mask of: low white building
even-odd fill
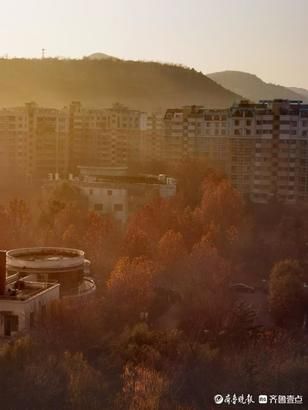
[[[176,195],[176,180],[163,174],[159,175],[125,175],[124,170],[115,169],[115,173],[113,176],[110,169],[104,175],[105,167],[100,170],[97,168],[89,169],[89,167],[80,167],[80,178],[75,182],[88,199],[89,209],[105,214],[112,214],[114,218],[123,224],[127,222],[129,215],[137,210],[154,197],[168,198]]]
[[[51,302],[59,299],[60,295],[60,285],[57,283],[31,281],[26,278],[21,279],[19,274],[14,274],[10,276],[6,277],[6,251],[0,251],[0,337],[11,337],[27,331],[34,326],[35,322],[46,314]]]
[[[60,285],[57,283],[48,283],[24,281],[16,281],[15,284],[22,283],[24,288],[16,291],[12,289],[12,293],[5,292],[6,294],[0,296],[0,336],[11,337],[27,331],[34,326],[35,322],[46,314],[49,303],[59,299],[59,293]]]
[[[134,175],[129,175],[127,167],[110,167],[88,166],[79,166],[79,176],[69,175],[69,179],[61,180],[55,175],[50,175],[49,180],[42,188],[42,194],[48,198],[49,193],[58,186],[64,183],[68,183],[78,188],[84,195],[87,199],[88,205],[88,209],[105,215],[110,215],[122,224],[126,223],[130,215],[154,198],[158,197],[166,199],[175,196],[177,189],[177,184],[176,179],[163,174],[157,175],[142,174]]]
[[[77,249],[44,247],[40,248],[25,248],[6,251],[0,251],[0,337],[10,337],[25,333],[31,329],[37,321],[43,318],[52,302],[61,298],[67,300],[75,302],[86,301],[89,295],[93,294],[96,289],[94,279],[90,276],[90,263],[84,256],[84,252]]]

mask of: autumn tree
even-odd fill
[[[208,235],[210,231],[212,236],[211,240],[216,247],[221,251],[226,252],[230,250],[239,239],[239,232],[243,223],[245,212],[243,199],[238,191],[231,186],[230,182],[224,179],[217,182],[215,179],[207,178],[204,183],[203,188],[203,194],[200,206],[195,211],[196,217],[203,229],[203,234]]]
[[[76,410],[82,410],[86,408],[90,410],[97,410],[101,409],[106,401],[105,387],[101,373],[90,366],[81,353],[72,354],[67,351],[64,355],[63,365],[67,380],[66,387],[67,385],[67,391],[66,402],[69,409]]]
[[[77,225],[71,224],[64,230],[62,237],[62,242],[65,247],[73,248],[77,248],[77,250],[80,246],[80,232],[76,226]]]
[[[216,248],[209,243],[205,237],[201,242],[195,245],[188,259],[188,263],[186,271],[186,276],[182,277],[181,289],[182,301],[182,312],[181,316],[182,328],[193,338],[198,338],[202,331],[209,328],[214,332],[219,332],[222,328],[227,314],[232,307],[233,299],[228,287],[230,279],[230,263],[221,256]]]
[[[119,230],[113,218],[108,215],[102,215],[95,212],[89,211],[84,219],[84,234],[81,243],[82,248],[86,251],[89,258],[90,258],[92,267],[94,272],[102,277],[106,274],[107,269],[111,269],[115,261],[114,259],[118,256],[120,245]]]
[[[297,260],[284,260],[275,264],[270,274],[269,287],[269,303],[271,312],[276,322],[282,326],[295,326],[302,322],[304,305],[303,271]]]
[[[168,231],[176,232],[182,235],[186,250],[191,250],[194,244],[200,240],[203,230],[202,224],[198,215],[189,207],[184,207],[180,197],[176,196],[168,199],[156,198],[147,204],[135,214],[128,225],[126,237],[124,244],[129,250],[129,242],[132,238],[132,244],[137,243],[136,239],[141,236],[140,249],[148,255],[151,254],[154,258],[157,244]],[[143,249],[146,243],[147,249]],[[141,239],[145,239],[144,243]]]
[[[202,186],[205,179],[210,177],[214,182],[214,180],[218,182],[222,177],[221,173],[213,170],[206,159],[186,158],[170,170],[177,180],[177,187],[179,195],[185,206],[189,206],[194,209],[199,204],[202,197]]]
[[[49,308],[46,316],[40,324],[33,335],[33,342],[37,345],[42,345],[41,352],[46,348],[45,354],[52,352],[57,353],[64,350],[76,352],[80,351],[85,352],[97,344],[100,334],[104,334],[104,322],[102,316],[102,303],[101,299],[90,299],[83,305],[81,310],[80,305],[72,303],[64,299],[52,303]]]
[[[158,256],[160,261],[163,265],[167,267],[174,264],[178,260],[182,257],[186,255],[187,251],[185,245],[182,234],[178,232],[175,232],[169,229],[163,236],[160,240],[158,244]]]
[[[7,219],[8,227],[8,231],[10,240],[9,247],[18,247],[29,246],[32,242],[32,230],[30,229],[31,223],[31,214],[30,210],[25,201],[19,199],[15,199],[10,201],[5,211]]]
[[[161,408],[163,399],[162,397],[167,389],[167,379],[160,373],[158,371],[141,366],[137,366],[127,365],[124,370],[123,375],[123,392],[118,402],[117,406],[122,409],[135,410],[155,410]]]
[[[40,203],[41,212],[39,222],[41,226],[47,226],[51,227],[54,225],[55,219],[59,213],[68,207],[71,209],[75,207],[81,210],[86,211],[88,203],[87,198],[82,192],[80,188],[69,182],[63,182],[65,183],[60,183],[51,189]]]
[[[36,229],[40,242],[46,246],[57,246],[62,245],[70,247],[78,246],[78,244],[83,237],[83,231],[84,233],[86,211],[73,204],[67,204],[66,206],[62,206],[53,212],[52,211],[52,216],[47,222],[42,220],[42,213],[40,216]]]
[[[216,225],[221,225],[226,230],[227,230],[233,227],[238,227],[242,220],[244,211],[244,204],[241,196],[239,192],[231,186],[230,182],[225,179],[218,182],[215,180],[209,178],[205,180],[203,187],[203,192],[200,209],[202,221],[205,226],[207,226],[212,223]]]
[[[10,241],[10,233],[9,228],[10,230],[10,225],[8,217],[5,206],[0,206],[0,227],[1,225],[0,239],[1,249],[5,249],[8,248]]]
[[[114,324],[118,325],[132,323],[136,323],[140,318],[141,312],[148,312],[153,301],[154,295],[153,281],[155,270],[153,263],[144,257],[139,257],[132,259],[128,257],[122,257],[118,262],[113,270],[107,283],[107,297],[114,319]]]
[[[150,257],[153,250],[152,249],[151,243],[146,232],[141,229],[132,226],[127,232],[123,241],[122,250],[122,254],[131,258],[139,257],[142,256],[146,256]]]
[[[185,266],[186,262],[187,252],[183,237],[180,232],[175,232],[172,230],[168,230],[162,237],[159,242],[157,248],[157,258],[159,265],[161,268],[161,272],[158,278],[158,284],[169,289],[178,289],[178,284],[181,280],[181,278],[185,271]]]

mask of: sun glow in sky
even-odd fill
[[[266,81],[289,86],[296,86],[308,88],[308,26],[307,22],[308,10],[308,0],[132,0],[11,0],[1,3],[0,46],[0,55],[12,57],[40,57],[42,47],[46,48],[47,56],[80,57],[96,52],[101,52],[125,59],[151,60],[184,64],[206,73],[225,70],[239,70],[256,74]]]

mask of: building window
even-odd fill
[[[89,189],[89,195],[93,195],[93,189]]]
[[[13,315],[9,314],[4,316],[4,335],[10,337],[12,332],[17,332],[18,330],[18,323],[19,319],[17,315]]]
[[[18,331],[18,327],[19,319],[17,315],[11,315],[10,317],[11,327],[11,331],[16,332]]]
[[[119,211],[123,211],[123,204],[114,204],[114,211],[117,211],[115,212]]]
[[[95,204],[94,205],[94,210],[99,212],[103,211],[103,204],[101,203],[97,203]]]
[[[112,196],[112,190],[108,190],[107,193],[108,196]]]

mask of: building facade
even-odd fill
[[[84,194],[87,196],[90,209],[100,213],[112,215],[115,219],[124,224],[128,221],[129,216],[139,209],[152,199],[157,198],[170,198],[176,194],[176,181],[172,178],[165,176],[144,176],[105,177],[94,180],[81,180],[78,184]]]
[[[142,153],[147,151],[147,146],[142,148],[143,136],[147,128],[147,114],[135,110],[131,110],[119,104],[115,104],[112,108],[84,108],[80,102],[74,102],[62,109],[45,108],[29,102],[22,107],[0,109],[0,180],[5,182],[9,179],[20,181],[21,178],[29,181],[46,179],[50,173],[62,177],[67,177],[69,173],[77,173],[79,166],[124,166],[136,162],[140,162]]]
[[[200,106],[189,106],[182,109],[173,109],[167,110],[164,119],[163,155],[165,161],[180,162],[186,157],[199,158],[207,158],[208,162],[215,167],[221,168],[225,171],[228,170],[229,162],[230,145],[228,135],[228,110],[207,110]]]
[[[16,179],[34,180],[44,178],[50,173],[54,173],[61,174],[67,172],[69,155],[69,118],[65,111],[40,107],[33,103],[27,103],[24,107],[20,107],[0,110],[0,178],[5,181],[9,177],[11,180]]]
[[[86,301],[89,296],[95,292],[96,288],[95,282],[90,276],[90,262],[85,259],[83,251],[75,249],[47,247],[36,248],[25,248],[6,251],[0,251],[0,337],[6,337],[17,336],[28,331],[45,316],[52,302],[61,299],[71,302],[78,303]]]
[[[141,134],[140,151],[140,162],[144,164],[155,165],[160,163],[164,160],[163,156],[164,150],[164,115],[161,113],[147,113],[145,117],[145,125]]]
[[[166,160],[173,161],[181,161],[186,157],[202,157],[207,159],[209,163],[223,170],[236,188],[254,202],[266,203],[274,199],[289,203],[308,200],[308,106],[300,101],[275,100],[273,101],[261,101],[257,104],[243,101],[227,110],[209,110],[195,106],[178,109],[167,110],[164,119],[164,141]]]
[[[299,101],[275,100],[256,103],[243,101],[227,109],[214,110],[198,106],[190,106],[167,110],[165,114],[139,112],[117,104],[110,108],[91,108],[83,107],[80,102],[74,102],[68,107],[59,110],[40,107],[33,103],[28,103],[23,107],[0,110],[0,182],[31,180],[45,180],[52,174],[56,180],[79,175],[80,166],[87,167],[125,167],[137,164],[146,164],[163,163],[174,164],[186,158],[205,158],[210,165],[223,171],[230,179],[234,187],[255,202],[266,203],[274,198],[290,203],[308,200],[308,106]]]
[[[142,137],[147,127],[147,115],[139,111],[131,110],[126,107],[116,103],[112,108],[106,109],[93,109],[85,108],[78,102],[73,102],[69,107],[70,125],[70,173],[76,173],[78,166],[101,166],[108,167],[126,166],[135,162],[139,162],[142,149]]]
[[[17,336],[30,330],[35,325],[38,320],[42,319],[47,312],[51,303],[59,299],[60,291],[60,284],[55,282],[39,281],[28,278],[23,278],[17,273],[7,276],[6,267],[6,251],[0,251],[0,337],[8,338]]]
[[[87,199],[88,205],[88,209],[104,215],[110,215],[121,224],[125,224],[128,220],[129,216],[139,209],[152,199],[159,197],[162,198],[170,198],[176,194],[176,180],[166,175],[149,175],[145,174],[131,175],[126,167],[79,167],[79,176],[67,181],[59,180],[46,183],[43,187],[43,195],[48,195],[50,191],[54,190],[57,185],[64,182],[68,182],[74,186],[78,187]]]

